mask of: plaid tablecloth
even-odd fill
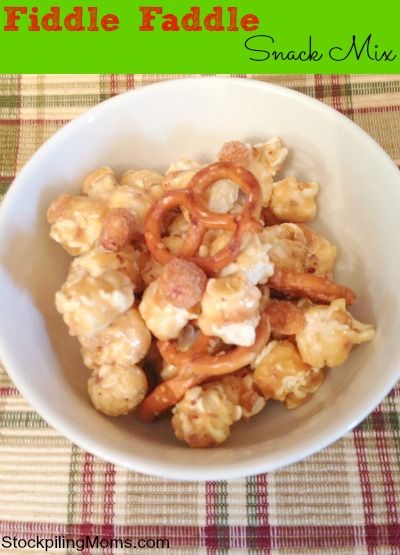
[[[47,553],[77,553],[82,546],[58,548],[64,538],[78,538],[88,535],[109,538],[134,538],[169,539],[169,548],[152,548],[152,540],[145,549],[111,547],[84,547],[81,553],[103,553],[107,555],[138,552],[193,554],[261,553],[272,554],[400,554],[400,417],[400,388],[396,387],[379,407],[355,430],[330,447],[300,463],[276,472],[231,481],[178,483],[144,476],[116,467],[81,450],[47,425],[20,395],[8,377],[5,369],[0,369],[0,553],[45,553],[45,547],[27,548],[9,546],[8,536],[27,540],[35,537],[51,539],[56,543]],[[160,75],[1,75],[0,80],[0,194],[4,195],[15,174],[41,144],[65,123],[102,100],[131,88],[145,86],[151,82],[182,76]],[[243,76],[281,84],[318,98],[346,114],[375,138],[396,162],[400,165],[400,75],[339,76],[301,75],[253,75]]]

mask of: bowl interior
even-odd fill
[[[299,459],[328,444],[353,426],[379,402],[398,377],[400,309],[398,245],[400,236],[400,178],[395,167],[381,149],[366,135],[345,118],[321,104],[291,91],[259,83],[228,79],[197,79],[165,83],[122,95],[100,105],[64,128],[38,152],[21,172],[4,202],[0,214],[0,346],[1,356],[14,381],[35,408],[54,426],[81,446],[111,461],[144,472],[180,479],[227,478],[273,469]],[[81,362],[77,340],[70,337],[54,306],[54,294],[65,278],[70,258],[49,238],[45,212],[52,199],[64,192],[78,192],[83,176],[100,165],[111,165],[118,173],[128,169],[146,168],[163,171],[170,162],[182,158],[210,161],[224,141],[234,139],[254,142],[279,134],[290,150],[289,160],[282,172],[318,181],[321,185],[318,217],[314,225],[340,248],[335,278],[356,290],[358,298],[352,312],[363,321],[374,323],[378,329],[375,341],[354,350],[347,363],[328,372],[326,382],[310,402],[296,411],[288,411],[277,403],[270,402],[262,413],[249,422],[236,425],[228,442],[220,448],[209,450],[189,450],[174,439],[168,419],[152,425],[144,425],[132,416],[114,420],[102,416],[91,407],[86,394],[87,371]]]

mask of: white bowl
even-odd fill
[[[223,78],[199,78],[162,83],[124,94],[100,104],[59,131],[35,154],[16,179],[0,210],[0,356],[16,385],[32,405],[49,423],[78,445],[114,463],[142,472],[175,479],[226,479],[275,469],[306,457],[336,440],[363,419],[385,396],[399,377],[400,344],[398,340],[400,325],[399,251],[400,227],[400,173],[384,151],[364,132],[343,116],[319,102],[290,90],[257,82]],[[65,278],[69,257],[50,239],[45,214],[50,201],[64,192],[78,192],[84,174],[101,165],[110,165],[118,172],[131,168],[165,169],[170,162],[185,157],[206,161],[211,159],[225,140],[259,141],[278,134],[290,149],[289,161],[283,173],[292,173],[321,182],[317,226],[341,249],[335,279],[353,288],[359,295],[353,312],[360,320],[377,325],[377,335],[374,341],[355,349],[345,365],[328,371],[327,381],[310,402],[296,411],[288,411],[278,403],[270,402],[262,413],[248,422],[235,425],[228,443],[220,447],[208,450],[190,450],[174,438],[168,419],[148,426],[131,417],[112,420],[93,410],[86,393],[87,372],[81,362],[77,340],[70,337],[54,306],[54,294]]]

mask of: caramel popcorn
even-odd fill
[[[156,172],[147,170],[128,170],[121,176],[120,181],[120,186],[131,186],[140,188],[146,190],[150,190],[155,196],[159,195],[162,189],[158,189],[163,179],[162,175]]]
[[[239,186],[229,180],[219,180],[209,188],[208,199],[208,206],[211,211],[218,213],[227,213],[232,210],[239,197]]]
[[[277,268],[285,269],[300,272],[304,270],[305,260],[307,253],[307,245],[303,231],[298,225],[291,223],[284,223],[282,224],[265,227],[261,234],[261,240],[270,247],[268,252],[269,258]]]
[[[93,337],[84,337],[80,338],[82,346],[81,350],[84,362],[87,367],[92,369],[104,365],[132,366],[144,358],[150,348],[151,340],[151,335],[146,326],[137,309],[133,308],[114,319],[110,325],[97,335]]]
[[[268,205],[272,192],[273,178],[282,166],[288,152],[287,148],[283,146],[278,137],[274,137],[265,143],[260,143],[252,146],[236,141],[231,141],[224,144],[218,156],[218,160],[237,163],[242,165],[254,174],[260,185],[264,206]]]
[[[141,282],[138,259],[140,254],[130,244],[120,251],[116,252],[107,251],[100,247],[95,248],[87,253],[75,258],[71,264],[71,268],[74,272],[83,271],[95,278],[99,276],[108,270],[116,270],[126,275],[131,281],[135,290],[140,288]]]
[[[181,213],[172,220],[168,227],[168,235],[175,237],[184,238],[189,230],[190,223],[186,217]]]
[[[220,273],[221,276],[228,276],[237,272],[242,272],[246,277],[248,281],[254,285],[266,283],[269,277],[273,275],[274,271],[274,265],[270,260],[268,254],[271,246],[261,241],[260,234],[256,234],[246,233],[243,237],[239,253],[235,260],[224,268]]]
[[[251,162],[247,167],[255,176],[259,181],[262,193],[263,201],[263,205],[267,206],[272,194],[273,179],[282,166],[288,152],[288,149],[282,145],[281,141],[278,137],[274,137],[265,143],[256,144],[252,149],[253,156]]]
[[[222,443],[228,438],[232,424],[241,418],[242,413],[240,407],[232,403],[226,394],[222,385],[217,383],[202,387],[196,387],[189,389],[182,400],[177,404],[173,410],[172,425],[175,434],[178,439],[185,442],[191,447],[208,447]]]
[[[196,318],[197,314],[184,308],[177,307],[167,301],[161,292],[159,286],[159,278],[151,283],[146,289],[143,295],[139,308],[140,313],[150,331],[159,339],[164,341],[177,338],[180,332],[190,320]]]
[[[161,276],[162,270],[163,267],[157,262],[153,259],[148,251],[143,251],[138,258],[138,264],[141,277],[146,287],[156,280]]]
[[[231,426],[243,417],[248,418],[260,412],[265,405],[265,400],[259,395],[254,386],[254,382],[250,373],[246,372],[242,375],[233,375],[200,387],[195,387],[189,390],[183,399],[173,409],[172,425],[177,438],[185,442],[191,447],[207,447],[224,442],[229,436]]]
[[[337,248],[321,235],[316,233],[307,226],[301,226],[307,245],[307,250],[305,260],[305,271],[329,278],[331,278],[333,269],[337,254]]]
[[[288,150],[283,144],[280,138],[275,136],[266,142],[254,145],[252,154],[259,158],[262,163],[266,166],[274,178],[282,167],[285,160],[288,154]]]
[[[89,396],[95,408],[104,414],[110,416],[115,417],[127,414],[136,408],[145,397],[147,390],[147,379],[142,369],[135,365],[127,367],[121,366],[114,366],[106,364],[100,367],[94,371],[88,381],[88,390]]]
[[[317,368],[322,368],[323,366],[334,367],[343,363],[347,358],[353,346],[372,340],[375,334],[373,326],[358,322],[346,309],[345,299],[336,299],[329,306],[321,305],[312,305],[307,307],[304,312],[306,324],[303,330],[296,334],[296,341],[302,359],[307,363]]]
[[[118,184],[113,171],[110,167],[105,166],[95,170],[88,175],[84,181],[82,187],[82,192],[87,195],[95,199],[105,201],[110,194],[118,185]]]
[[[229,400],[236,405],[241,407],[243,419],[247,419],[257,414],[264,408],[266,401],[264,397],[260,392],[258,387],[255,382],[253,372],[246,370],[225,377],[220,381]]]
[[[202,167],[199,163],[191,160],[182,159],[177,162],[170,165],[167,170],[163,179],[162,183],[165,190],[171,190],[182,189],[187,187],[191,179]]]
[[[255,338],[255,330],[260,319],[259,308],[259,303],[261,296],[259,289],[247,280],[245,275],[240,272],[229,276],[209,280],[201,302],[201,312],[198,322],[199,327],[204,334],[218,337],[228,344],[247,346],[253,345]]]
[[[181,237],[173,235],[162,237],[162,241],[167,248],[168,248],[170,252],[176,256],[178,256],[184,242],[184,239]]]
[[[289,409],[295,408],[308,400],[321,384],[324,376],[322,372],[313,368],[309,365],[303,362],[295,346],[288,340],[270,342],[260,353],[253,364],[254,370],[254,380],[266,399],[270,398],[284,402]]]
[[[318,193],[319,187],[317,183],[311,182],[298,181],[293,177],[289,177],[273,184],[271,197],[269,205],[274,215],[283,220],[293,222],[305,222],[314,219],[317,210],[315,198]]]
[[[334,264],[337,254],[337,248],[321,235],[304,225],[298,225],[294,223],[282,223],[264,228],[260,235],[262,242],[270,247],[268,253],[270,259],[277,268],[299,272],[312,273],[324,277],[331,278]]]
[[[93,277],[87,273],[72,271],[60,291],[57,292],[55,298],[57,310],[62,314],[63,318],[69,329],[71,335],[82,336],[91,336],[101,333],[118,316],[132,306],[134,298],[131,280],[124,274],[114,270],[107,270],[97,277]]]
[[[97,244],[100,234],[102,222],[106,211],[105,206],[100,202],[92,198],[66,195],[62,195],[51,204],[47,212],[48,221],[51,225],[50,237],[62,245],[65,250],[74,257],[87,252]]]
[[[142,231],[145,218],[149,209],[156,200],[151,191],[132,185],[122,185],[115,189],[110,195],[107,202],[109,208],[125,208],[135,219],[137,231]]]

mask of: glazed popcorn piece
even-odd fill
[[[253,152],[255,152],[257,156],[269,170],[274,178],[282,167],[288,154],[288,149],[283,144],[280,138],[275,136],[264,143],[259,143],[253,146]]]
[[[50,235],[52,239],[61,244],[67,252],[73,256],[76,256],[87,252],[97,244],[100,234],[102,223],[106,210],[102,203],[88,197],[72,196],[64,194],[52,202],[47,212],[47,217],[48,221],[51,225]]]
[[[267,206],[270,200],[272,192],[273,179],[277,173],[282,167],[288,153],[288,149],[282,145],[281,141],[278,137],[274,137],[267,142],[257,144],[252,147],[252,158],[247,167],[255,176],[259,180],[263,198],[263,205]]]
[[[106,200],[111,192],[118,186],[118,184],[113,171],[110,167],[105,166],[95,170],[88,175],[84,181],[82,187],[82,192],[91,197],[98,200]]]
[[[160,190],[161,183],[163,179],[162,175],[156,172],[147,170],[128,170],[121,176],[120,181],[120,186],[131,186],[140,188],[145,190],[149,190],[156,196],[160,195],[162,188]]]
[[[81,351],[85,365],[89,368],[94,369],[97,367],[105,365],[117,365],[126,367],[134,365],[144,358],[150,348],[151,342],[151,335],[146,326],[137,309],[133,308],[114,319],[110,325],[97,335],[93,337],[85,337],[79,338],[82,345]]]
[[[93,277],[83,272],[71,272],[61,289],[55,295],[56,308],[62,315],[65,322],[69,328],[70,334],[75,336],[93,336],[102,332],[118,316],[130,308],[134,300],[132,284],[129,278],[122,273],[114,270],[108,270],[97,277]]]
[[[182,159],[170,165],[167,170],[163,179],[162,184],[166,191],[186,188],[192,178],[202,167],[198,162],[186,159]]]
[[[159,278],[148,285],[143,295],[139,308],[140,313],[150,331],[159,339],[165,341],[177,338],[180,332],[187,324],[192,319],[197,318],[197,313],[188,310],[184,308],[180,308],[168,302],[161,290]]]
[[[227,265],[220,273],[221,276],[227,276],[237,272],[242,272],[246,277],[248,281],[254,285],[267,283],[269,277],[273,275],[274,271],[274,265],[270,260],[268,254],[271,246],[266,243],[262,242],[260,234],[256,234],[246,233],[243,237],[241,247],[239,253],[234,262]]]
[[[190,221],[185,217],[184,213],[180,213],[172,219],[172,220],[167,226],[167,235],[161,239],[162,241],[170,252],[175,255],[178,256],[183,245],[185,237],[189,231],[190,225]]]
[[[214,212],[221,213],[227,213],[232,210],[239,199],[240,189],[237,184],[230,180],[219,180],[211,186],[207,192],[208,208]],[[252,153],[249,146],[239,141],[230,141],[223,144],[218,156],[218,161],[223,162],[232,162],[247,167],[250,163],[252,159]]]
[[[175,217],[168,226],[168,236],[175,236],[184,238],[188,232],[190,228],[190,224],[189,219],[185,217],[184,213],[181,213]]]
[[[337,254],[337,248],[321,235],[315,232],[305,225],[298,225],[294,223],[284,223],[265,227],[260,236],[262,242],[270,246],[268,253],[270,259],[274,264],[275,268],[307,273],[314,273],[322,277],[331,278],[333,269]]]
[[[162,242],[166,247],[173,255],[178,257],[182,247],[184,243],[184,239],[182,237],[176,236],[167,236],[162,238]]]
[[[355,319],[346,309],[345,299],[336,299],[329,305],[310,305],[304,309],[306,324],[303,330],[296,334],[296,342],[302,359],[313,367],[320,368],[324,366],[335,367],[345,362],[353,346],[364,342],[371,341],[374,337],[375,333],[372,325],[363,324]]]
[[[188,390],[182,400],[176,404],[173,410],[172,425],[175,434],[178,439],[185,442],[191,447],[210,447],[224,442],[229,437],[231,425],[241,418],[242,413],[240,407],[231,402],[226,394],[222,385],[217,382],[204,387],[195,387]]]
[[[229,180],[220,180],[210,187],[209,192],[206,196],[208,203],[208,207],[212,212],[221,213],[229,213],[234,207],[239,198],[239,193],[240,189],[238,185]]]
[[[202,247],[203,246],[205,247],[204,252],[213,256],[221,250],[227,245],[231,242],[233,233],[232,231],[216,230],[212,229],[207,231],[203,239]]]
[[[306,402],[310,397],[320,386],[324,378],[323,372],[315,369],[303,362],[295,346],[288,340],[270,342],[260,353],[253,364],[254,370],[254,381],[267,400],[270,398],[284,402],[289,409],[295,408]]]
[[[318,193],[319,187],[317,183],[311,182],[298,181],[293,177],[289,177],[273,184],[269,206],[275,216],[284,221],[297,222],[305,222],[314,219],[317,210],[315,198]]]
[[[307,250],[305,260],[305,271],[311,273],[325,277],[331,278],[337,254],[337,248],[321,235],[315,232],[305,225],[301,226],[307,245]]]
[[[307,244],[303,230],[298,225],[291,223],[282,223],[284,224],[269,226],[264,228],[260,235],[263,242],[270,246],[268,253],[270,259],[275,266],[280,269],[285,269],[300,272],[304,271],[305,261],[307,254]]]
[[[121,186],[127,186],[136,189],[140,189],[150,194],[153,201],[157,200],[163,196],[165,189],[162,183],[163,179],[162,175],[156,172],[147,170],[128,170],[121,176],[120,183]]]
[[[232,403],[241,407],[243,419],[247,419],[257,414],[265,407],[266,401],[255,382],[253,372],[246,369],[235,374],[224,377],[221,381],[221,383],[228,398]]]
[[[248,419],[262,410],[265,405],[265,401],[255,389],[251,373],[245,372],[240,375],[233,375],[205,385],[189,389],[182,400],[173,409],[172,425],[177,438],[185,442],[191,447],[208,447],[222,443],[229,437],[231,426],[243,417]]]
[[[118,208],[127,210],[134,218],[136,225],[136,230],[142,232],[144,221],[148,211],[152,205],[157,199],[157,195],[153,195],[154,191],[145,189],[132,185],[121,185],[111,193],[107,201],[108,207],[112,209]]]
[[[135,290],[140,290],[142,282],[139,267],[139,259],[140,253],[130,245],[118,252],[113,252],[105,250],[101,247],[94,248],[89,252],[74,259],[71,264],[71,268],[74,272],[83,271],[96,278],[108,270],[116,270],[124,274],[130,279]]]
[[[138,264],[141,278],[145,286],[144,288],[149,285],[160,277],[162,272],[163,266],[153,259],[148,251],[143,251],[138,258]]]
[[[243,273],[240,272],[226,277],[209,279],[206,289],[201,302],[201,312],[198,322],[199,329],[206,335],[219,337],[226,343],[247,347],[252,345],[255,340],[255,329],[260,321],[259,306],[261,294],[258,288],[248,281]]]
[[[115,365],[103,365],[94,371],[88,381],[88,390],[89,396],[95,408],[99,411],[106,415],[115,417],[127,414],[135,409],[145,397],[147,390],[147,380],[145,374],[141,368],[135,365],[127,367]]]
[[[259,182],[262,193],[264,207],[267,206],[271,196],[272,190],[273,178],[282,166],[288,152],[287,148],[283,146],[279,138],[275,137],[264,143],[260,143],[252,147],[239,141],[230,141],[224,144],[218,155],[218,160],[220,161],[236,163],[242,165],[247,169],[252,172]],[[232,190],[231,195],[234,195],[236,185],[232,183]]]

